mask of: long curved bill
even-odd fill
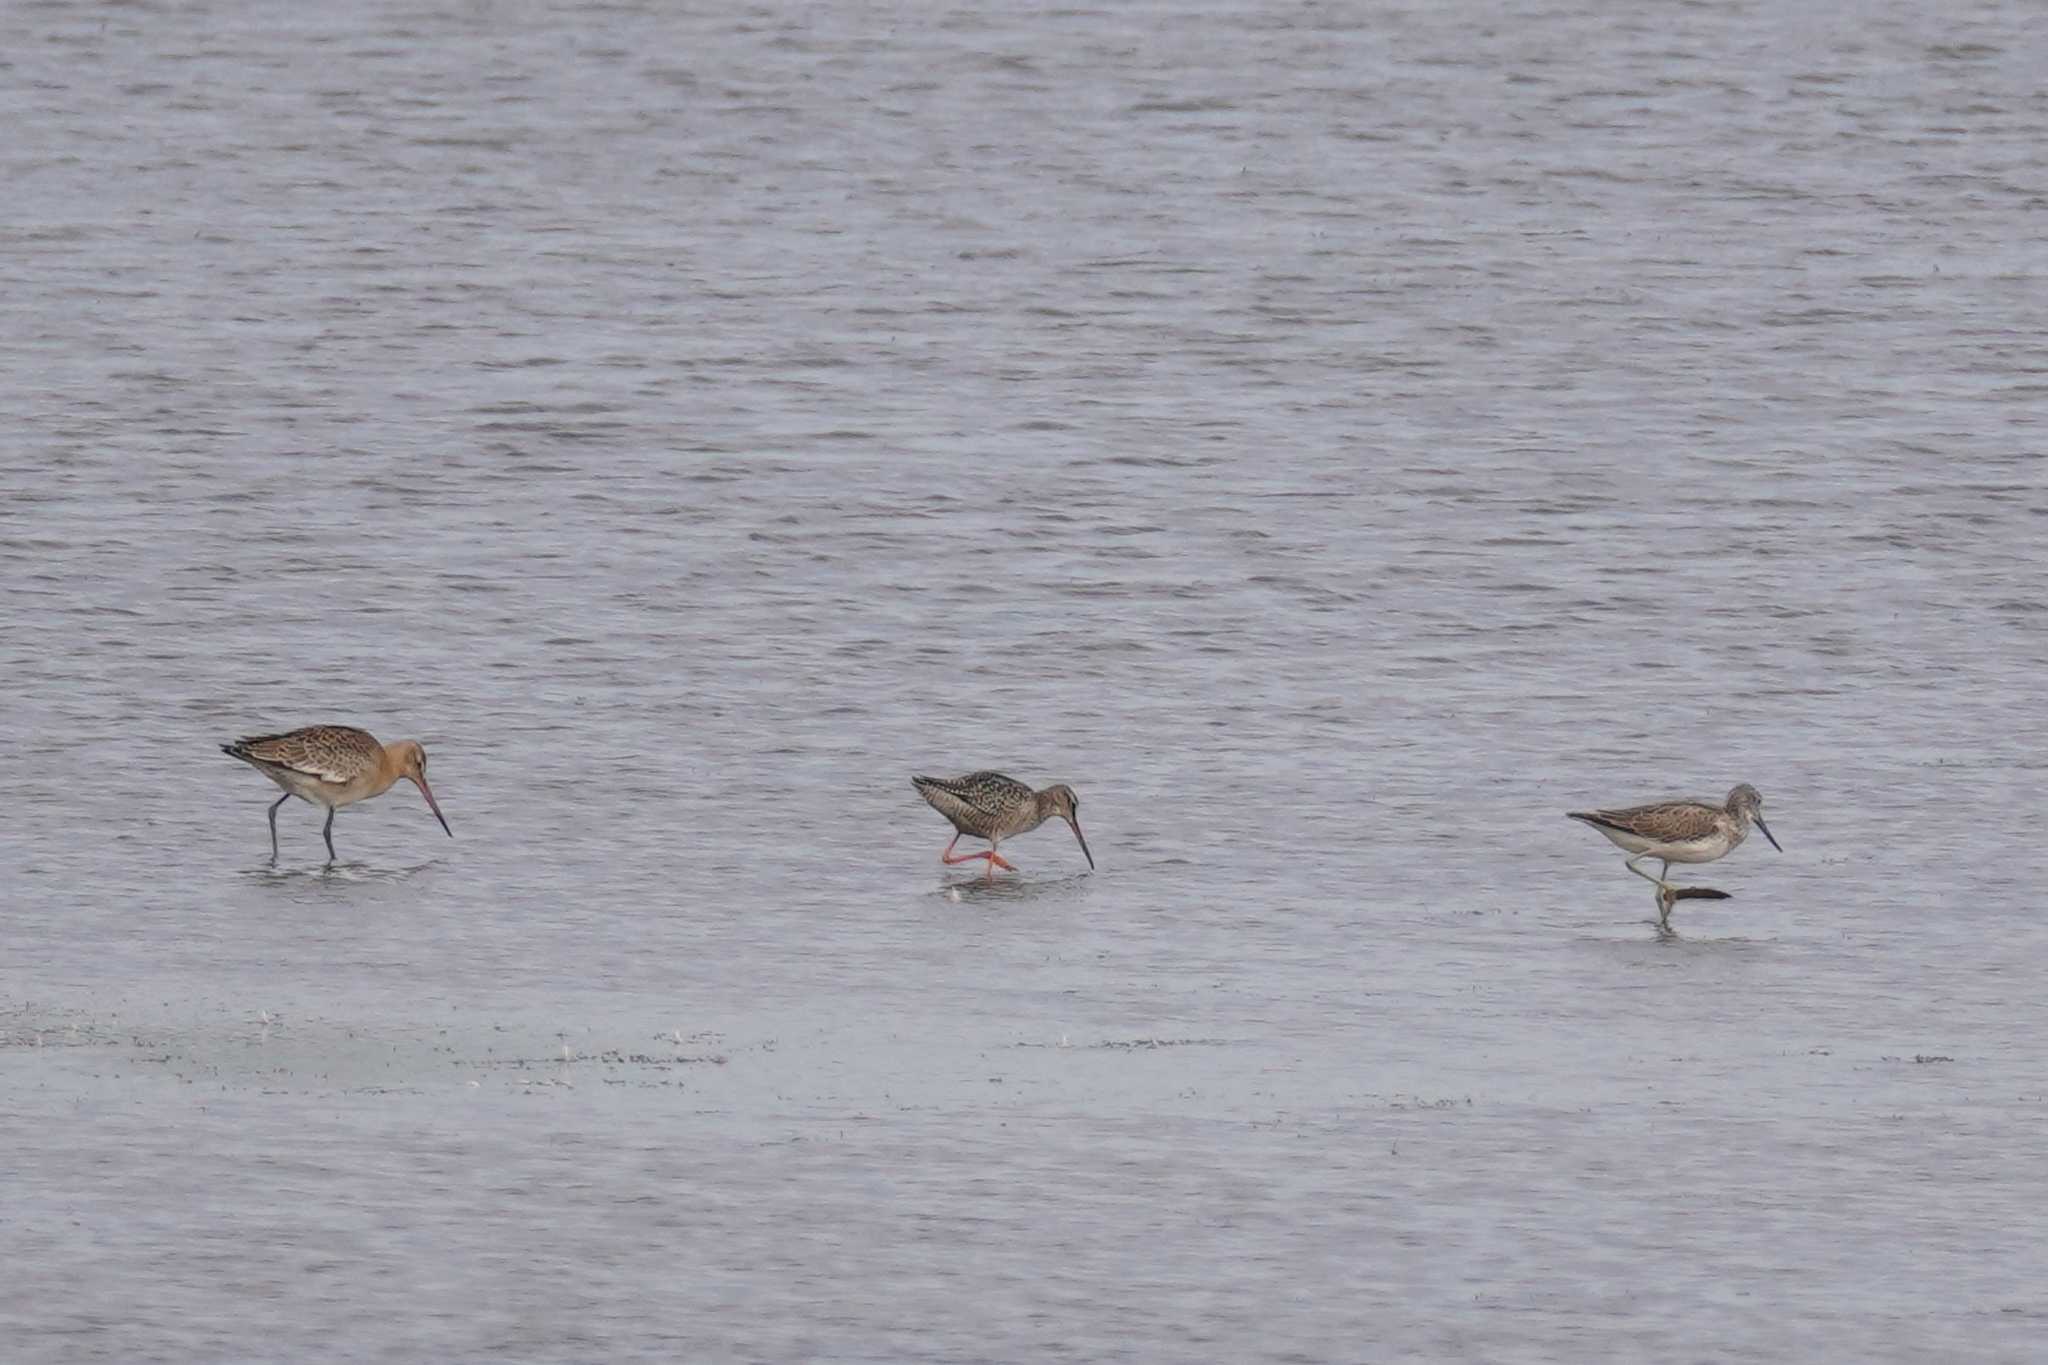
[[[1070,818],[1068,822],[1073,830],[1091,869],[1095,867],[1092,856],[1077,820]]]
[[[452,838],[452,831],[440,809],[426,781],[422,777],[413,779],[433,813],[441,824],[447,834]]]
[[[1752,819],[1759,829],[1778,851],[1783,852],[1782,847],[1771,833],[1759,815],[1752,815]]]

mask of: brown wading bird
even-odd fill
[[[400,740],[386,747],[364,730],[343,726],[312,726],[277,735],[247,737],[221,746],[222,751],[253,766],[287,793],[268,809],[274,863],[278,855],[276,818],[278,808],[293,794],[328,810],[323,833],[331,862],[336,858],[331,832],[335,809],[384,794],[400,778],[414,782],[449,836],[453,836],[425,778],[426,755],[418,741]]]
[[[1723,857],[1743,842],[1752,821],[1778,851],[1782,850],[1761,817],[1762,796],[1754,787],[1743,783],[1732,789],[1722,806],[1695,800],[1668,801],[1621,809],[1569,812],[1568,817],[1590,825],[1632,855],[1624,862],[1628,870],[1656,884],[1661,921],[1667,922],[1673,904],[1679,898],[1698,897],[1725,899],[1725,894],[1708,888],[1679,888],[1666,879],[1671,863],[1707,863]],[[1653,877],[1636,865],[1651,856],[1660,860],[1660,875]]]
[[[1078,797],[1068,785],[1058,784],[1041,791],[994,771],[980,771],[955,779],[912,777],[913,786],[921,796],[955,826],[957,833],[941,857],[949,865],[986,858],[988,880],[992,882],[996,867],[1015,871],[1014,865],[998,854],[1001,840],[1028,832],[1055,816],[1064,819],[1071,827],[1092,870],[1094,863],[1077,819]],[[963,834],[990,841],[991,849],[954,856],[953,849]]]

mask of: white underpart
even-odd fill
[[[1615,844],[1631,854],[1646,854],[1675,863],[1702,863],[1714,861],[1726,855],[1737,841],[1720,832],[1701,839],[1665,843],[1626,831],[1596,824],[1592,826]]]

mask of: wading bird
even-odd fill
[[[1671,863],[1708,863],[1722,858],[1745,840],[1749,823],[1754,823],[1776,850],[1783,851],[1761,818],[1762,797],[1754,787],[1743,783],[1732,789],[1720,807],[1703,801],[1675,800],[1619,809],[1569,812],[1568,817],[1588,824],[1631,855],[1624,864],[1631,872],[1656,884],[1661,920],[1667,921],[1672,905],[1685,891],[1666,880]],[[1642,859],[1655,857],[1662,864],[1659,875],[1653,877],[1637,865]]]
[[[450,838],[452,834],[425,779],[426,756],[420,743],[406,739],[384,746],[368,733],[354,727],[322,725],[266,736],[250,736],[221,746],[222,751],[255,767],[286,792],[268,811],[274,863],[278,855],[276,811],[293,794],[328,811],[323,833],[331,863],[336,856],[331,833],[335,809],[381,795],[402,778],[414,783]]]
[[[941,857],[949,865],[986,858],[988,880],[993,881],[994,869],[1016,870],[998,851],[1002,840],[1034,830],[1049,818],[1060,817],[1070,825],[1092,870],[1094,863],[1077,819],[1078,797],[1068,785],[1058,784],[1039,791],[997,772],[979,771],[953,780],[916,776],[911,781],[920,795],[955,826],[957,833]],[[954,856],[953,850],[962,834],[988,840],[991,849]]]

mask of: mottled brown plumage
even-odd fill
[[[941,857],[948,864],[986,858],[990,881],[997,866],[1015,870],[998,852],[1001,840],[1031,831],[1055,815],[1069,823],[1092,869],[1093,859],[1078,822],[1078,798],[1071,787],[1060,783],[1037,792],[1024,783],[992,771],[979,771],[957,778],[912,777],[913,786],[921,796],[952,823],[958,832]],[[990,850],[954,856],[952,851],[962,834],[989,840]]]
[[[331,832],[335,809],[380,795],[402,778],[414,782],[445,831],[453,835],[425,779],[426,756],[422,746],[410,739],[383,746],[364,730],[345,726],[321,725],[265,736],[249,736],[221,746],[222,751],[260,770],[287,793],[268,809],[274,861],[278,853],[275,812],[292,794],[329,811],[323,830],[331,861],[335,856]]]
[[[366,731],[348,726],[320,725],[268,736],[248,736],[222,747],[223,751],[261,768],[276,767],[336,785],[345,785],[378,768],[383,760],[384,746]]]

